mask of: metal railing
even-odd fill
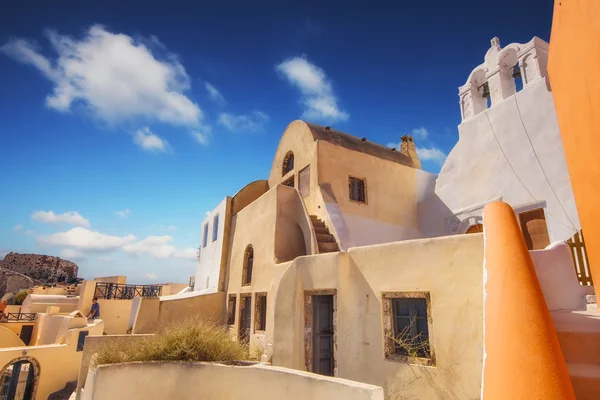
[[[156,285],[133,285],[113,283],[103,283],[97,282],[95,288],[94,297],[101,299],[131,299],[135,297],[157,297],[161,296],[162,286]]]
[[[28,321],[35,321],[37,318],[37,313],[10,313],[10,312],[6,314],[8,323],[9,322]]]

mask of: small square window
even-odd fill
[[[430,297],[428,292],[412,292],[408,293],[383,293],[383,300],[385,347],[385,359],[424,365],[434,365],[434,359],[431,338]]]
[[[255,298],[255,331],[265,331],[266,329],[267,300],[267,296],[266,293],[256,293]]]
[[[208,234],[208,224],[207,222],[204,226],[203,238],[203,242],[202,246],[203,248],[207,246]]]
[[[363,179],[353,177],[349,177],[349,196],[350,200],[355,202],[362,203],[366,203],[366,189],[365,180]]]
[[[230,325],[234,325],[235,323],[236,307],[236,303],[237,295],[233,294],[229,296],[228,303],[228,307],[227,324]]]
[[[216,214],[213,221],[213,235],[212,240],[213,242],[217,240],[218,234],[219,218],[219,214]]]

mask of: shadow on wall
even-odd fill
[[[297,257],[309,254],[314,254],[316,250],[314,243],[314,235],[311,229],[310,218],[298,191],[293,188],[282,186],[278,186],[277,201],[277,216],[275,234],[275,257],[278,263],[290,261]]]

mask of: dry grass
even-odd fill
[[[400,352],[409,357],[430,357],[430,346],[428,338],[419,333],[414,336],[411,332],[414,321],[411,321],[411,325],[402,330],[399,335],[395,337],[391,336],[390,337],[394,342],[395,346],[400,350]]]
[[[195,319],[189,319],[184,322],[172,325],[160,331],[156,335],[145,340],[140,340],[136,342],[128,341],[114,342],[100,350],[94,360],[94,365],[108,364],[141,361],[147,361],[228,362],[240,360],[249,360],[248,346],[239,343],[232,340],[226,328],[203,320]]]

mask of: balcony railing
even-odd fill
[[[29,321],[35,321],[37,318],[37,313],[12,313],[8,312],[6,316],[7,316],[7,320],[8,322]]]
[[[160,297],[162,290],[162,286],[156,285],[132,285],[113,283],[103,283],[97,282],[95,288],[94,297],[101,299],[131,299],[135,297]]]

